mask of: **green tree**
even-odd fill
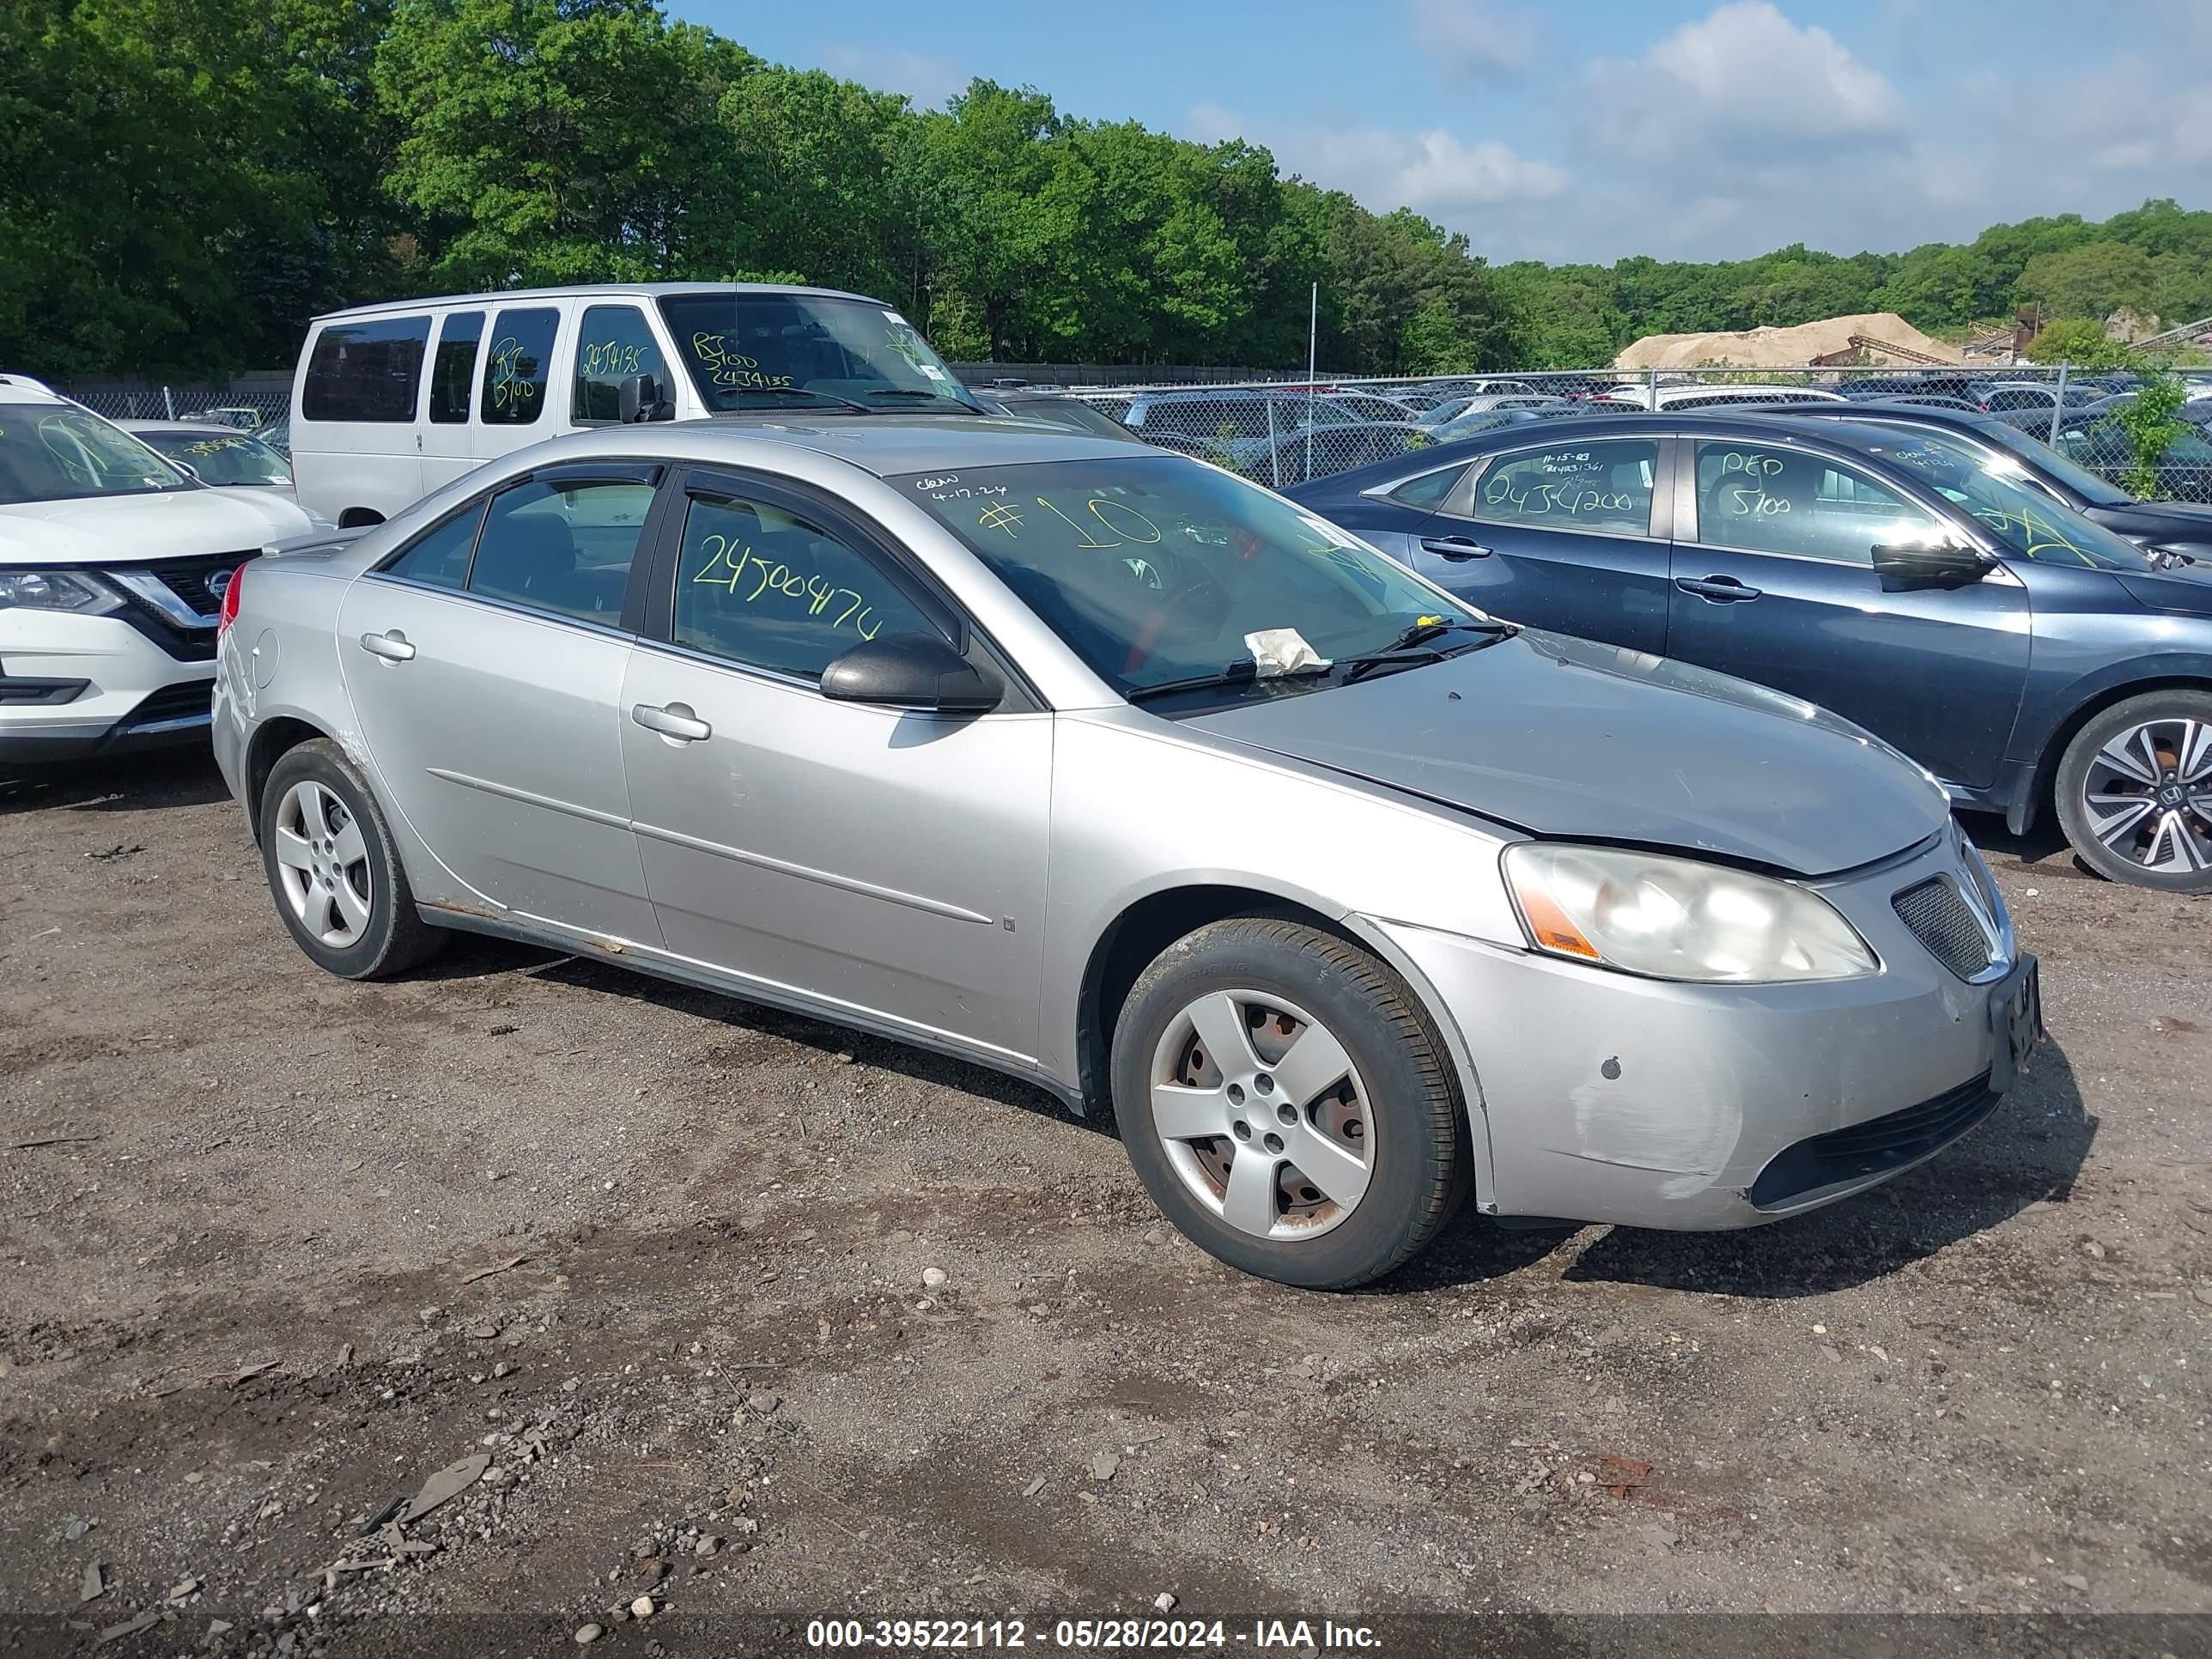
[[[384,106],[405,131],[387,181],[392,193],[428,221],[434,280],[462,289],[690,275],[728,257],[741,198],[717,112],[728,87],[759,67],[750,53],[698,27],[666,22],[654,0],[399,0],[374,61],[374,82]]]
[[[2062,319],[2045,326],[2030,343],[2026,352],[2031,361],[2044,364],[2067,363],[2081,369],[2104,370],[2123,367],[2130,356],[2124,343],[2106,339],[2102,324],[2085,318]]]
[[[2142,248],[2127,243],[2100,241],[2035,255],[2026,263],[2017,286],[2021,298],[2041,305],[2047,313],[2059,318],[2104,318],[2122,307],[2147,311],[2151,303],[2156,277],[2151,258]]]

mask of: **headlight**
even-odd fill
[[[100,615],[123,608],[123,599],[88,573],[61,569],[0,570],[0,609],[46,610]]]
[[[1747,983],[1843,979],[1873,974],[1878,965],[1870,950],[1841,915],[1822,898],[1796,885],[1711,864],[1612,848],[1522,842],[1505,848],[1503,870],[1531,941],[1539,951],[1652,977],[1694,981]]]

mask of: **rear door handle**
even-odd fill
[[[1762,590],[1749,586],[1733,578],[1717,575],[1700,580],[1678,579],[1675,585],[1680,590],[1716,604],[1726,604],[1754,599],[1761,596]]]
[[[665,737],[685,742],[702,741],[712,736],[711,725],[697,718],[693,709],[686,704],[677,702],[662,707],[641,704],[634,706],[630,714],[635,724]]]
[[[413,659],[416,649],[400,630],[394,629],[382,634],[365,633],[359,639],[360,647],[372,654],[388,661],[403,662]]]
[[[1492,556],[1493,550],[1467,537],[1455,535],[1422,538],[1420,544],[1423,550],[1448,560],[1460,562]]]

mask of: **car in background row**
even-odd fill
[[[268,544],[312,532],[311,520],[280,489],[221,490],[203,483],[112,422],[25,376],[0,374],[0,765],[33,765],[180,743],[206,743],[217,616],[233,573]]]
[[[2160,560],[2019,480],[2017,469],[1942,433],[1758,412],[1705,410],[1510,428],[1407,463],[1368,468],[1291,491],[1293,499],[1352,531],[1489,614],[1748,678],[1824,707],[1893,744],[1938,776],[1960,806],[2002,813],[2017,833],[2051,804],[2078,854],[2106,877],[2187,893],[2212,893],[2212,568]]]
[[[1690,383],[1622,386],[1601,394],[1595,401],[1648,410],[1687,410],[1735,404],[1765,404],[1845,401],[1839,393],[1812,386],[1776,384],[1693,382]]]
[[[1200,1247],[1244,1271],[1312,1288],[1357,1285],[1405,1262],[1471,1197],[1481,1211],[1690,1230],[1748,1226],[1838,1200],[1934,1156],[1991,1113],[2036,1041],[2039,975],[1939,788],[1891,750],[1803,703],[1724,677],[1496,623],[1279,495],[1136,442],[1008,420],[705,423],[579,434],[510,454],[351,541],[304,540],[246,568],[222,641],[215,753],[258,842],[276,916],[312,962],[351,979],[404,972],[458,928],[528,941],[964,1057],[1104,1115],[1160,1210]]]
[[[2142,501],[2014,422],[1990,414],[1933,409],[1919,404],[1864,403],[1838,410],[1825,404],[1792,406],[1785,411],[1790,417],[1839,418],[1856,423],[1947,434],[1972,447],[1992,469],[2002,471],[2153,553],[2185,557],[2212,565],[2212,506],[2200,501],[2169,500]]]
[[[493,458],[559,433],[629,423],[712,417],[838,419],[900,412],[981,413],[980,406],[901,314],[881,301],[838,291],[766,284],[699,283],[592,286],[512,291],[364,307],[313,319],[295,372],[291,411],[292,465],[301,503],[347,527],[371,525]]]
[[[211,487],[280,490],[295,500],[292,475],[287,459],[263,439],[229,425],[207,422],[132,420],[118,422],[124,429]]]

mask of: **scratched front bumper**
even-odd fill
[[[1663,1229],[1702,1230],[1752,1226],[1831,1202],[1889,1178],[1905,1166],[1755,1206],[1746,1194],[1771,1160],[1794,1143],[1933,1101],[1971,1085],[1990,1071],[1995,1054],[1990,983],[1963,981],[1940,965],[1893,913],[1891,896],[1937,872],[1963,874],[1956,844],[1948,831],[1938,845],[1842,884],[1816,884],[1873,945],[1883,969],[1865,979],[1811,984],[1718,988],[1649,980],[1395,922],[1376,921],[1419,969],[1464,1037],[1480,1098],[1470,1101],[1473,1133],[1488,1139],[1496,1211]],[[1999,908],[2006,961],[2014,948]]]

